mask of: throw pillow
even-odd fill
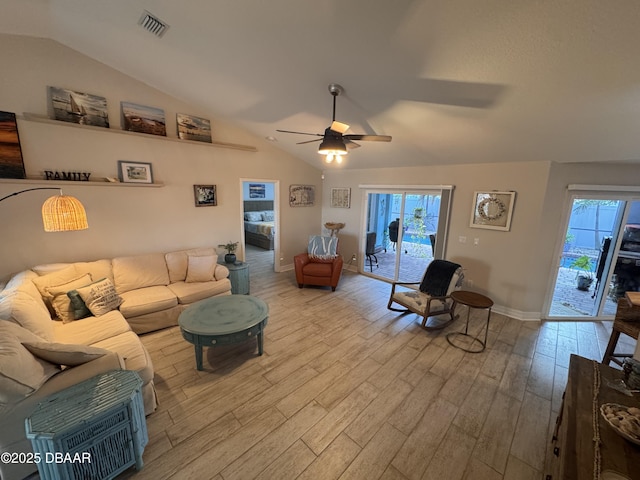
[[[0,404],[13,404],[32,394],[52,376],[60,371],[59,367],[48,362],[35,357],[22,345],[22,341],[37,342],[44,342],[44,340],[18,325],[5,320],[0,320]]]
[[[188,256],[188,262],[187,273],[185,281],[187,283],[213,281],[217,257],[212,255],[209,256]]]
[[[245,212],[245,217],[247,221],[256,222],[262,221],[262,216],[261,212]]]
[[[86,305],[84,301],[80,296],[77,290],[74,289],[66,293],[69,298],[74,321],[91,316],[91,312]]]
[[[115,309],[122,303],[122,298],[118,295],[112,282],[109,279],[105,278],[88,285],[77,289],[78,293],[94,316],[99,316]]]
[[[261,217],[262,215],[262,220],[267,222],[274,221],[274,211],[263,211]]]
[[[330,260],[337,257],[337,249],[338,239],[337,237],[321,236],[310,236],[308,247],[308,254],[310,258],[317,260]]]
[[[37,357],[48,362],[59,365],[74,366],[83,364],[103,356],[110,352],[101,348],[83,345],[66,344],[49,342],[22,342],[22,345],[30,352]]]
[[[68,323],[74,320],[74,315],[70,300],[67,294],[68,291],[90,284],[92,280],[91,275],[87,273],[62,284],[49,286],[45,287],[45,289],[57,316],[64,323]]]

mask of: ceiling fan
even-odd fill
[[[335,159],[337,163],[341,163],[343,155],[347,154],[349,149],[361,147],[353,140],[364,141],[370,141],[391,142],[392,136],[382,135],[350,134],[345,134],[350,126],[335,120],[336,104],[336,99],[344,90],[342,86],[333,83],[328,86],[329,91],[333,97],[333,109],[332,122],[330,126],[326,128],[324,134],[301,132],[285,130],[275,130],[279,132],[296,134],[316,136],[321,138],[296,143],[303,144],[321,141],[321,143],[317,152],[326,156],[326,162],[330,163]]]

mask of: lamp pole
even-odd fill
[[[61,188],[53,187],[35,187],[37,188],[33,188],[27,189],[12,193],[1,198],[0,197],[0,202],[1,202],[9,198],[26,192],[40,190],[59,190],[62,195],[62,191]]]

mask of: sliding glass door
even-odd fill
[[[425,189],[408,190],[392,189],[368,190],[363,236],[365,240],[364,273],[390,281],[400,281],[415,282],[421,279],[429,263],[435,258],[443,258],[449,211],[451,189]]]
[[[548,318],[581,318],[604,319],[610,318],[615,314],[618,299],[627,291],[640,291],[640,201],[625,195],[610,195],[577,193],[572,196],[565,232],[564,247],[559,259],[552,296],[548,311]]]

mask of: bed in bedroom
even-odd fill
[[[275,230],[274,221],[273,200],[250,200],[244,202],[244,220],[245,242],[247,244],[256,246],[268,250],[273,250],[274,246],[274,238]]]

